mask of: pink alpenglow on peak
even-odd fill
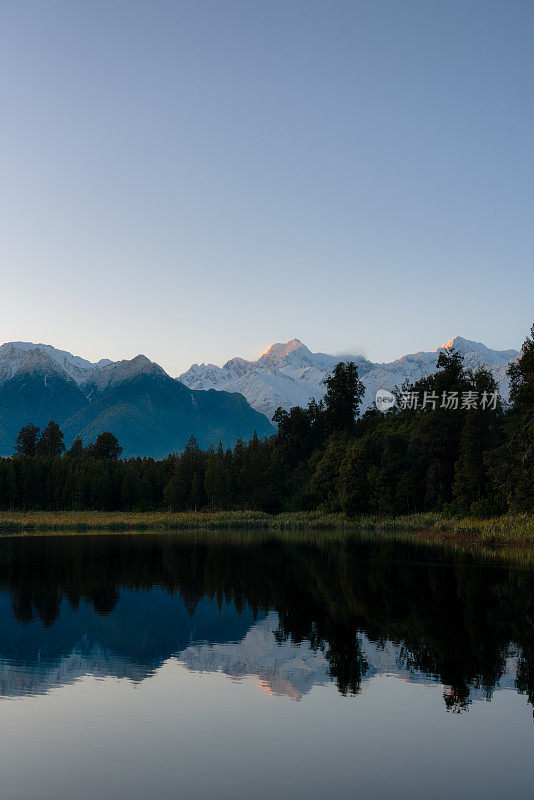
[[[302,347],[308,350],[299,339],[295,338],[285,343],[275,343],[271,345],[260,355],[260,359],[263,359],[273,361],[279,361],[294,351]]]

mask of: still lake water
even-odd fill
[[[167,799],[336,798],[532,798],[534,794],[534,567],[522,562],[383,539],[316,534],[278,537],[262,534],[171,534],[43,536],[0,538],[0,797],[4,800]]]

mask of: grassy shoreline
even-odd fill
[[[71,533],[93,531],[133,531],[226,530],[263,530],[284,531],[314,529],[331,530],[354,530],[363,528],[385,532],[406,531],[434,536],[439,539],[469,542],[475,544],[534,546],[534,517],[526,514],[503,516],[484,520],[451,518],[439,513],[425,513],[394,517],[364,516],[349,518],[343,515],[320,512],[298,512],[275,515],[249,511],[221,512],[194,512],[182,513],[160,512],[0,512],[0,533],[20,533],[43,532]]]

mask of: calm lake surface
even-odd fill
[[[534,569],[526,563],[385,539],[326,534],[286,535],[199,533],[168,534],[39,536],[0,538],[0,792],[1,800],[203,798],[411,798],[532,798],[534,794]]]

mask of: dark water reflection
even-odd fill
[[[304,645],[309,659],[320,671],[320,680],[332,680],[343,695],[360,693],[363,679],[378,672],[394,672],[415,680],[434,680],[444,685],[444,709],[460,712],[467,708],[473,697],[489,699],[500,685],[513,687],[534,702],[534,569],[392,540],[335,537],[327,534],[301,539],[232,534],[53,536],[0,539],[0,657],[2,665],[1,693],[14,694],[24,674],[29,678],[23,691],[41,691],[57,680],[58,669],[77,653],[80,669],[141,680],[171,656],[186,653],[190,662],[202,668],[201,652],[191,650],[194,643],[202,643],[212,669],[222,669],[212,645],[243,642],[253,628],[271,633],[262,643],[269,653],[274,645]],[[262,672],[262,652],[256,651],[252,673]],[[12,687],[9,680],[11,671],[18,676]],[[246,662],[235,673],[247,674]]]
[[[83,706],[83,677],[125,679],[134,686],[146,686],[172,662],[180,666],[165,685],[166,703],[185,674],[200,675],[208,692],[210,675],[223,679],[216,696],[237,690],[227,677],[255,681],[255,686],[281,698],[309,703],[315,686],[333,690],[317,719],[341,713],[338,700],[358,704],[379,676],[435,688],[430,698],[434,714],[468,712],[476,701],[523,695],[531,710],[534,698],[534,569],[526,564],[391,540],[316,534],[308,537],[182,533],[138,535],[38,536],[0,539],[0,696],[8,699],[47,697],[53,689],[72,687],[71,704]],[[182,796],[239,796],[239,785],[246,797],[246,778],[231,780],[222,769],[218,788],[200,790],[192,777]],[[395,783],[397,796],[415,796],[413,775]],[[410,713],[397,710],[395,719],[400,731],[410,731]],[[154,796],[175,796],[160,772]],[[205,708],[201,696],[191,716],[213,715],[213,698]],[[367,781],[359,790],[362,797],[380,796],[377,782],[374,790]],[[69,796],[70,789],[50,783],[50,796]],[[519,749],[510,731],[501,730],[504,746]],[[354,785],[348,778],[336,794],[331,778],[331,794],[342,796]],[[247,707],[244,688],[231,701]],[[6,797],[19,797],[15,777]],[[302,793],[320,797],[316,782]],[[517,777],[529,784],[531,766]],[[432,716],[431,730],[439,729],[439,718]],[[128,788],[127,796],[136,797],[135,787]]]

